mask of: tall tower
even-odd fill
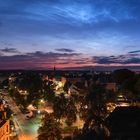
[[[54,66],[52,74],[54,78],[56,75],[56,69],[54,64]]]

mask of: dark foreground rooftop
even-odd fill
[[[122,138],[120,137],[129,138],[135,138],[140,137],[140,108],[136,107],[119,107],[115,109],[110,115],[107,119],[107,125],[111,134],[112,137],[116,137],[117,139],[117,137]]]

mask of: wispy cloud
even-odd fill
[[[135,66],[140,66],[140,58],[139,56],[135,56],[132,54],[127,54],[112,56],[85,56],[84,54],[80,53],[73,52],[69,51],[65,52],[50,52],[34,51],[36,52],[24,53],[14,54],[9,56],[5,55],[0,55],[0,67],[3,69],[18,69],[16,68],[23,69],[29,69],[38,68],[43,69],[52,68],[55,64],[58,68],[77,67],[83,67],[83,68],[87,66],[128,66],[132,66],[137,65]],[[11,53],[12,49],[11,48],[11,51],[9,50]]]
[[[0,49],[0,52],[7,53],[19,53],[19,51],[15,48],[3,48],[5,49]]]
[[[15,69],[19,68],[22,69],[29,68],[31,69],[37,67],[44,68],[48,68],[53,67],[54,64],[58,65],[61,64],[67,64],[72,63],[68,60],[72,57],[75,58],[81,55],[82,54],[76,53],[62,53],[50,52],[46,52],[36,51],[36,52],[20,54],[12,55],[9,56],[5,55],[1,55],[0,58],[0,67],[4,69],[8,68]]]
[[[131,54],[136,53],[140,53],[140,50],[135,50],[137,51],[130,51],[129,53]]]
[[[71,52],[69,53],[74,52],[76,52],[74,50],[65,48],[58,48],[60,49],[55,49],[56,51],[63,52]]]
[[[133,53],[135,54],[132,53],[132,55],[130,52],[127,54],[120,55],[114,56],[102,56],[96,57],[98,56],[93,56],[93,60],[98,63],[101,64],[115,64],[113,65],[118,64],[140,64],[140,55],[138,54]]]

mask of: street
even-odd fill
[[[17,106],[15,102],[10,96],[7,92],[4,93],[5,97],[4,95],[4,100],[8,102],[7,103],[12,111],[13,111],[15,115],[13,115],[12,119],[15,125],[15,127],[17,131],[19,140],[36,140],[37,138],[37,129],[38,131],[40,121],[39,120],[41,119],[37,118],[33,118],[28,120],[26,118],[26,114],[23,114],[20,110],[18,106]]]

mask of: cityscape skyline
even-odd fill
[[[140,70],[140,42],[139,38],[140,34],[140,2],[136,0],[111,0],[107,1],[101,0],[64,0],[41,0],[37,1],[33,0],[28,1],[24,0],[11,0],[13,1],[5,0],[6,1],[0,0],[0,35],[1,33],[0,42],[0,69],[44,69],[53,68],[55,66],[60,69],[78,68],[95,67],[120,67],[124,66],[130,68],[135,67]]]

